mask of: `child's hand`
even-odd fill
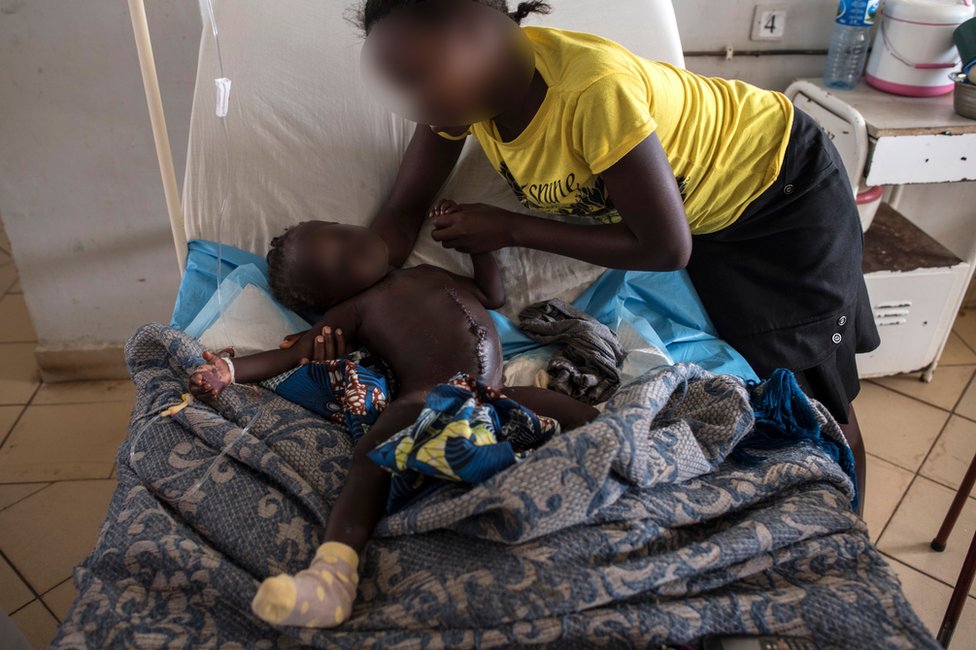
[[[328,326],[324,326],[321,331],[321,334],[315,338],[311,357],[303,357],[301,360],[301,365],[306,365],[309,363],[321,363],[337,359],[349,353],[349,351],[343,330],[339,328],[334,329]]]
[[[204,351],[203,356],[206,363],[195,369],[189,380],[189,392],[196,397],[208,402],[215,400],[226,386],[232,383],[230,368],[224,359],[209,351]]]
[[[434,230],[431,237],[446,248],[474,255],[491,252],[515,245],[513,233],[518,229],[519,221],[525,218],[494,206],[483,204],[456,204],[451,201],[445,211],[433,217]]]
[[[341,328],[332,328],[326,325],[315,338],[309,356],[302,356],[301,365],[305,365],[309,363],[320,363],[337,359],[350,353],[353,348]],[[279,345],[279,349],[289,349],[295,346],[309,331],[288,335]]]
[[[455,201],[447,199],[441,199],[430,209],[428,217],[433,218],[439,216],[450,214],[457,211],[459,209],[459,205]]]
[[[286,336],[279,345],[279,349],[289,349],[295,345],[309,330],[304,331],[291,334]]]

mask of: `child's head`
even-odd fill
[[[360,13],[361,25],[367,35],[364,57],[370,71],[396,98],[397,109],[421,123],[446,127],[465,126],[494,117],[510,107],[521,87],[527,87],[535,71],[535,58],[528,38],[517,28],[520,21],[531,13],[548,13],[550,7],[544,2],[523,2],[510,14],[505,0],[366,0]]]
[[[389,271],[389,250],[382,238],[367,228],[321,221],[308,221],[290,228],[282,235],[273,239],[267,256],[270,286],[275,298],[288,308],[298,311],[313,309],[326,309],[367,289],[386,276]]]

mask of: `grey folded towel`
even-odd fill
[[[607,401],[619,387],[620,381],[619,369],[626,355],[615,333],[608,327],[587,314],[560,300],[556,299],[529,306],[520,313],[520,329],[535,341],[547,344],[561,344],[565,346],[561,353],[551,360],[548,369],[550,377],[549,388],[568,395],[589,404],[597,404]]]

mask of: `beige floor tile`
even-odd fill
[[[957,333],[965,343],[976,351],[976,310],[962,310],[958,315],[953,326],[953,331]]]
[[[135,388],[131,381],[127,380],[121,381],[109,380],[107,381],[90,381],[59,383],[51,384],[43,383],[31,403],[33,405],[94,403],[107,402],[125,402],[131,404],[135,401]]]
[[[0,510],[4,509],[48,486],[50,483],[31,483],[27,484],[0,484]]]
[[[919,399],[925,402],[951,411],[968,385],[976,369],[974,366],[946,366],[938,368],[931,383],[926,383],[920,380],[920,373],[883,378],[875,380],[879,384],[903,394]]]
[[[944,431],[940,436],[921,470],[921,475],[954,488],[958,487],[976,452],[976,423],[953,415]]]
[[[0,548],[38,593],[44,593],[58,585],[71,575],[72,568],[86,556],[94,546],[116,482],[112,480],[76,481],[56,483],[50,487],[0,513]]]
[[[913,471],[918,469],[949,416],[946,412],[872,383],[864,382],[859,396],[854,403],[867,451],[887,461]]]
[[[955,410],[956,413],[965,417],[976,420],[976,381],[965,391]]]
[[[947,549],[941,554],[930,549],[930,542],[936,535],[955,493],[953,490],[922,477],[917,477],[876,545],[886,554],[915,569],[949,584],[955,584],[963,561],[976,528],[976,500],[969,498],[948,541]],[[971,592],[976,595],[976,584]]]
[[[102,478],[109,476],[113,466],[116,449],[126,436],[131,406],[124,402],[112,402],[101,404],[57,405],[29,406],[0,450],[0,483]]]
[[[0,441],[1,443],[11,430],[24,408],[23,406],[0,406]]]
[[[976,354],[961,338],[957,333],[952,332],[940,359],[938,367],[958,365],[969,365],[976,364]]]
[[[18,274],[17,269],[13,263],[4,264],[0,263],[0,295],[7,293],[12,286],[18,281]]]
[[[4,266],[13,264],[13,258],[7,254],[6,250],[2,247],[0,247],[0,266]]]
[[[932,634],[936,635],[940,626],[952,592],[951,588],[916,570],[889,557],[887,560],[897,575],[902,584],[903,591],[916,613]],[[950,650],[964,650],[973,646],[967,644],[976,637],[976,599],[970,597],[965,607],[950,644]]]
[[[34,597],[31,591],[4,559],[0,556],[0,610],[11,613],[29,603]]]
[[[12,286],[8,289],[8,293],[17,294],[22,294],[23,292],[21,283],[18,275],[18,278]]]
[[[39,601],[35,601],[11,616],[11,620],[15,623],[35,650],[41,650],[49,647],[57,632],[58,622]]]
[[[40,382],[39,373],[34,354],[35,344],[31,343],[21,344],[0,344],[0,404],[27,404]]]
[[[42,595],[42,599],[45,603],[60,621],[64,620],[77,594],[73,581],[69,579]]]
[[[23,294],[8,294],[0,298],[0,342],[30,342],[35,341],[36,337],[25,302]]]
[[[913,474],[908,471],[872,455],[867,455],[867,478],[868,482],[864,516],[872,541],[877,541],[912,480]]]

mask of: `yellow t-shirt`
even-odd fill
[[[692,232],[698,235],[718,231],[734,223],[748,205],[777,179],[787,146],[793,118],[793,106],[784,95],[737,81],[702,77],[665,63],[651,62],[635,55],[616,43],[593,35],[542,27],[527,27],[523,30],[534,45],[538,69],[549,87],[545,101],[527,128],[513,141],[503,142],[492,120],[472,125],[470,132],[476,136],[494,167],[507,180],[524,206],[552,213],[592,217],[608,223],[620,220],[600,176],[653,132],[657,132],[680,187]]]

